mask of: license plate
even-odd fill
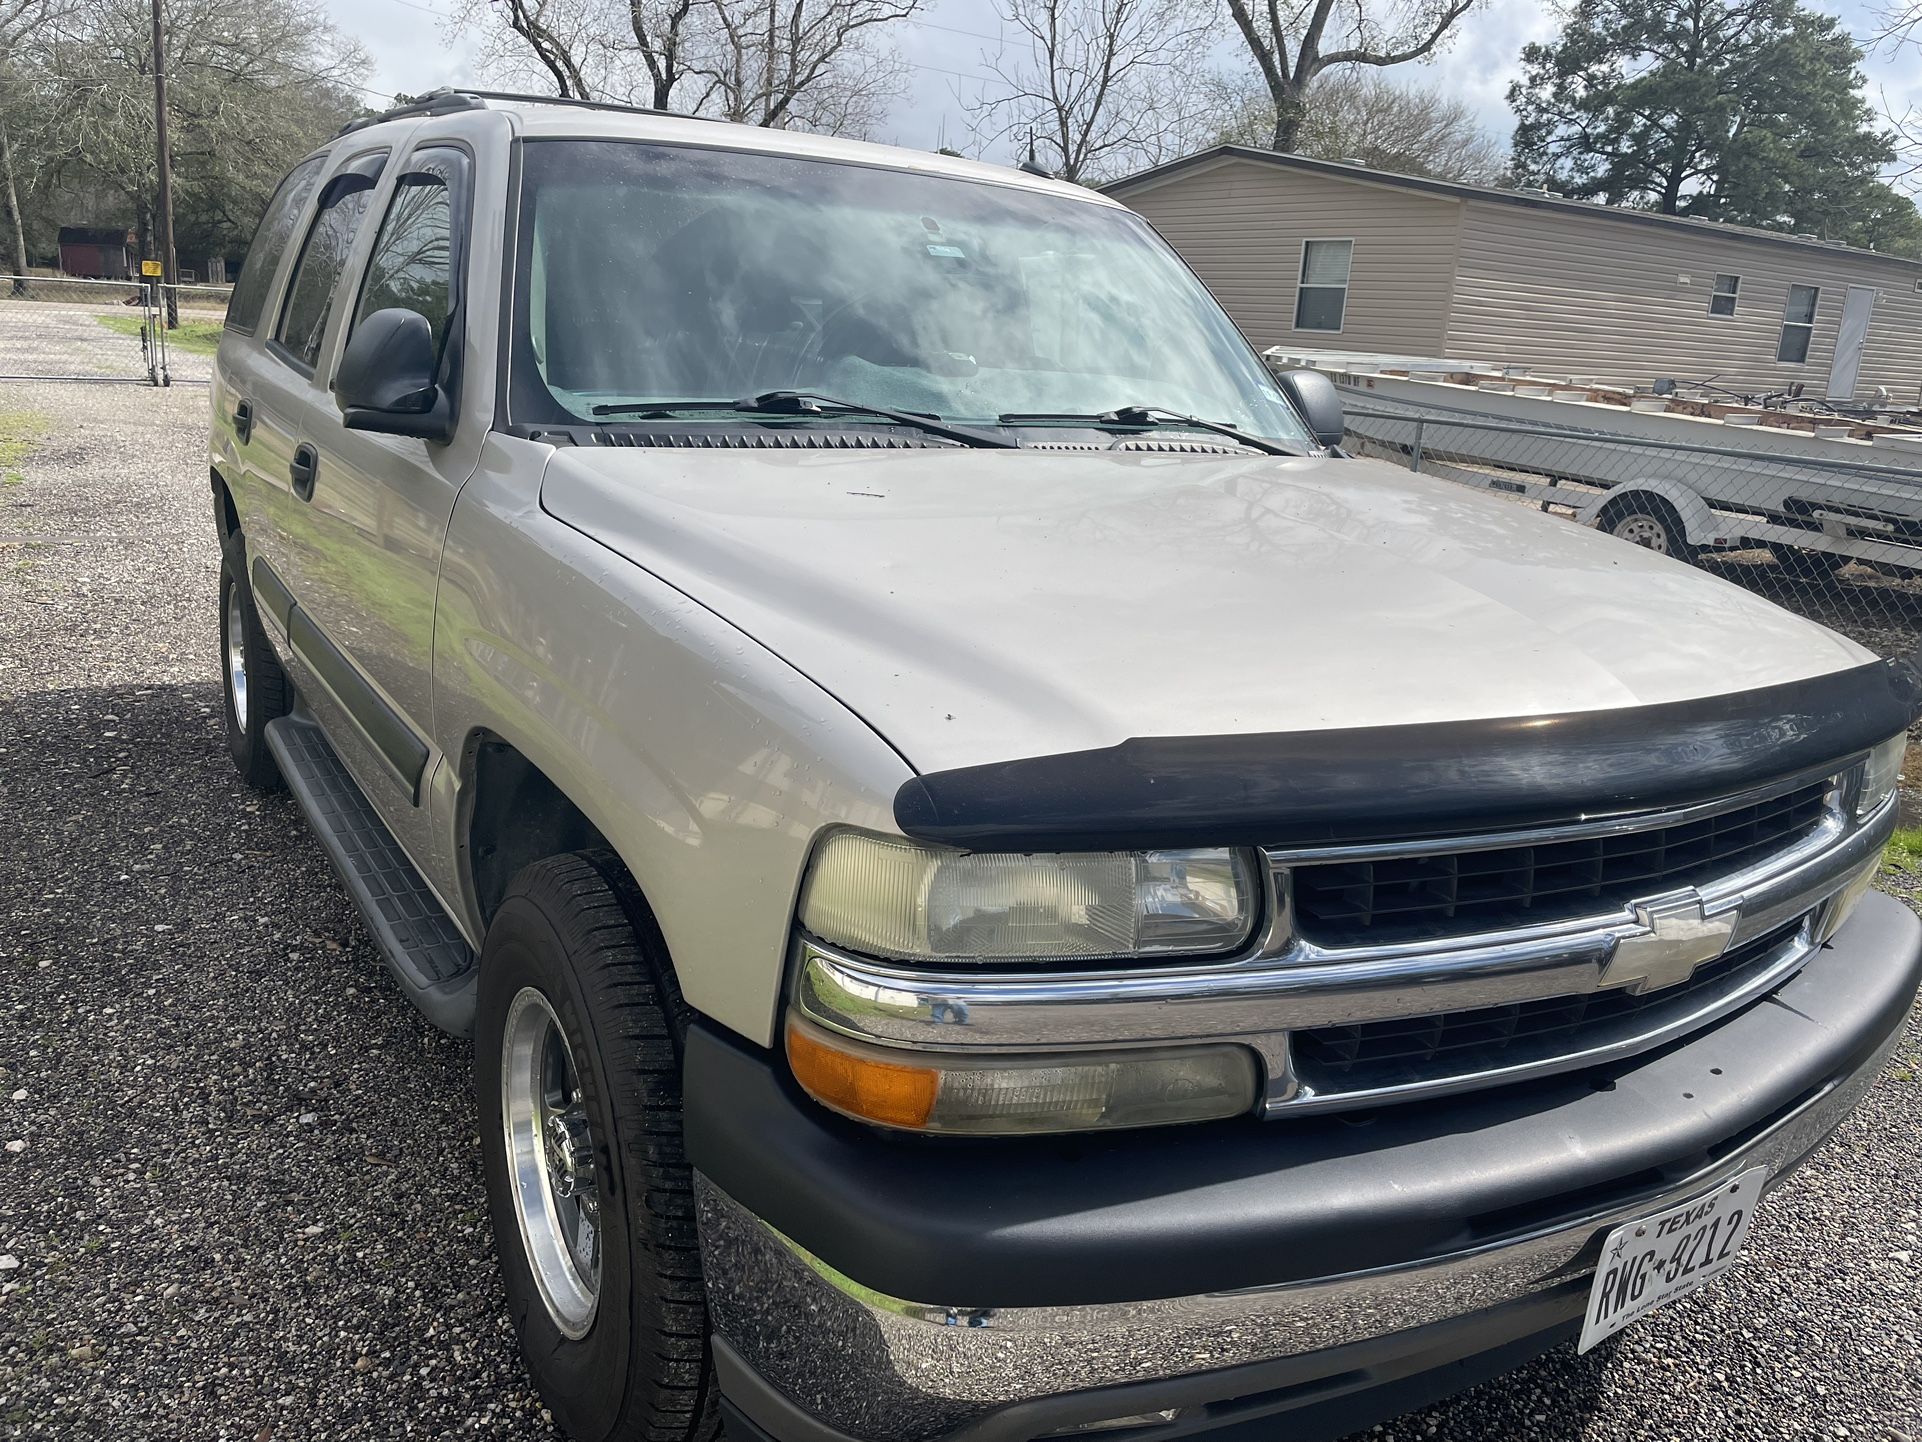
[[[1746,1239],[1753,1214],[1769,1175],[1767,1168],[1756,1168],[1740,1174],[1714,1191],[1651,1216],[1623,1224],[1605,1238],[1577,1350],[1582,1353],[1674,1298],[1690,1293],[1732,1265]]]

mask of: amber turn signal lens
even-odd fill
[[[823,1104],[856,1118],[900,1128],[924,1129],[934,1109],[941,1078],[935,1070],[873,1059],[867,1056],[825,1045],[798,1025],[790,1024],[787,1031],[787,1053],[794,1075],[803,1088]]]
[[[974,1055],[914,1053],[861,1043],[795,1018],[786,1029],[787,1051],[795,1078],[818,1102],[856,1119],[920,1132],[1009,1135],[1145,1126],[1226,1118],[1251,1111],[1257,1098],[1259,1073],[1253,1054],[1243,1046],[1224,1044],[1043,1055]]]

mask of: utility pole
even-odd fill
[[[156,239],[164,287],[174,287],[179,283],[175,255],[170,152],[165,72],[162,0],[152,0],[152,28],[158,182]],[[166,326],[170,329],[177,327],[177,290],[168,289],[166,293]]]

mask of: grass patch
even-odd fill
[[[167,344],[169,348],[192,354],[213,355],[217,350],[223,327],[220,321],[190,319],[183,316],[177,327],[168,333]],[[115,333],[136,338],[140,337],[143,321],[138,314],[102,315],[94,317],[100,324]]]
[[[1884,855],[1884,869],[1895,871],[1922,872],[1922,828],[1900,828],[1893,833]]]
[[[48,427],[47,419],[35,412],[0,410],[0,485],[12,486],[21,483],[23,476],[20,467],[44,435]]]

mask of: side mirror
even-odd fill
[[[1315,370],[1297,369],[1283,372],[1276,378],[1283,393],[1308,426],[1313,437],[1323,447],[1339,446],[1345,431],[1343,404],[1336,387],[1326,374]]]
[[[334,389],[346,428],[414,437],[444,443],[452,438],[454,420],[450,396],[437,383],[438,356],[432,325],[423,315],[407,309],[389,308],[371,313],[358,324],[349,340],[335,378]]]

